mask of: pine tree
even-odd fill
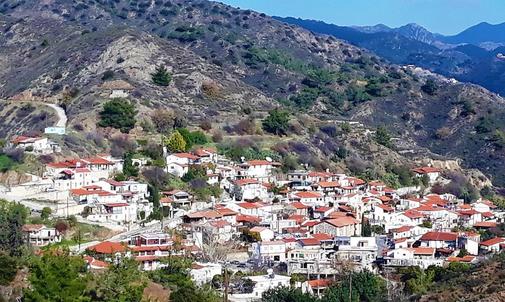
[[[153,83],[154,83],[159,86],[168,86],[172,80],[172,76],[171,75],[164,66],[160,66],[156,68],[155,72],[151,74]]]

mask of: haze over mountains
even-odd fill
[[[501,55],[505,54],[505,23],[494,25],[484,22],[471,27],[456,35],[448,36],[432,33],[421,26],[416,24],[410,24],[397,28],[391,28],[381,24],[373,26],[355,27],[339,26],[318,21],[276,17],[276,19],[303,27],[314,32],[328,34],[347,41],[357,46],[366,48],[396,64],[413,64],[458,80],[478,84],[504,96],[505,92],[505,58]]]

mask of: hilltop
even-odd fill
[[[244,115],[244,109],[260,119],[271,109],[281,107],[289,109],[302,129],[293,139],[300,139],[323,156],[336,151],[334,147],[328,149],[315,141],[312,131],[303,121],[301,111],[317,126],[337,120],[357,121],[372,129],[384,124],[400,143],[409,142],[417,150],[423,150],[423,157],[462,158],[464,167],[481,169],[498,184],[503,184],[505,173],[501,167],[504,156],[499,134],[504,118],[503,99],[477,86],[451,82],[443,77],[422,75],[389,63],[369,52],[330,36],[314,34],[304,29],[275,20],[264,14],[207,1],[82,1],[28,0],[24,1],[4,1],[0,10],[0,83],[0,97],[6,99],[49,100],[65,104],[71,128],[78,132],[95,132],[98,111],[111,92],[102,86],[110,80],[123,80],[133,87],[130,96],[137,108],[139,121],[148,117],[153,111],[164,108],[178,110],[193,126],[210,119],[220,128],[237,123]],[[173,76],[169,87],[155,86],[151,80],[151,75],[158,66],[165,66]],[[23,123],[1,127],[4,134],[12,135],[20,130],[15,127],[26,127]],[[485,132],[475,133],[475,128],[486,116],[492,119]],[[432,76],[437,89],[428,93],[422,89]],[[410,160],[387,148],[389,156]],[[359,156],[372,158],[371,151],[362,149]],[[329,141],[326,135],[317,141]]]

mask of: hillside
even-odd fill
[[[195,125],[206,119],[223,128],[236,123],[242,118],[244,109],[252,111],[259,120],[271,109],[280,106],[289,109],[302,129],[288,139],[301,140],[326,159],[345,142],[327,135],[317,137],[302,117],[301,111],[313,122],[312,127],[336,120],[351,120],[363,122],[367,127],[387,126],[400,143],[409,141],[416,149],[425,150],[421,158],[435,156],[461,157],[465,167],[481,169],[498,184],[505,184],[505,172],[502,168],[504,153],[501,142],[495,139],[495,130],[504,128],[504,101],[499,97],[477,86],[451,83],[442,78],[436,80],[437,91],[422,92],[428,78],[389,64],[369,52],[330,36],[314,34],[299,27],[283,23],[257,12],[241,10],[210,1],[91,1],[26,0],[22,1],[2,1],[0,20],[0,83],[0,98],[42,99],[66,103],[70,126],[78,132],[95,132],[97,113],[110,92],[102,86],[106,81],[122,79],[132,85],[131,97],[135,103],[141,120],[158,108],[173,108]],[[151,82],[151,73],[159,66],[166,66],[174,78],[168,87],[156,86]],[[410,160],[387,148],[371,144],[369,149],[385,150],[386,158]],[[33,121],[14,125],[1,125],[3,132],[12,135]],[[473,133],[475,128],[485,116],[491,116],[490,126],[482,133]],[[355,147],[361,157],[382,158],[366,148]],[[11,114],[4,111],[4,119]]]
[[[419,25],[410,24],[397,28],[390,28],[382,26],[358,27],[349,27],[339,26],[318,21],[275,17],[277,19],[292,24],[298,25],[315,32],[331,35],[349,42],[357,46],[365,48],[386,59],[393,63],[405,65],[412,64],[461,81],[477,84],[497,93],[505,94],[505,89],[503,85],[503,76],[505,69],[505,60],[496,55],[504,52],[500,47],[501,36],[505,35],[505,30],[498,25],[478,25],[467,30],[458,35],[449,37],[431,33]],[[495,46],[491,50],[486,49],[489,45]]]

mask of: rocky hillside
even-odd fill
[[[386,125],[400,143],[410,141],[416,148],[424,147],[443,156],[462,157],[464,166],[482,169],[499,184],[504,184],[505,170],[501,168],[505,156],[495,129],[503,129],[503,99],[477,86],[450,83],[439,77],[435,82],[435,89],[423,88],[428,78],[389,64],[370,53],[329,36],[317,35],[298,27],[280,22],[258,12],[237,9],[210,1],[157,0],[153,1],[88,0],[74,1],[46,0],[4,0],[0,5],[0,97],[7,99],[40,99],[66,103],[70,126],[91,131],[95,128],[97,112],[110,93],[103,83],[120,79],[134,87],[130,94],[141,116],[160,108],[171,107],[180,110],[195,124],[204,119],[210,119],[222,125],[235,122],[244,109],[251,109],[259,116],[272,108],[280,106],[290,109],[297,117],[301,111],[318,120],[357,120],[369,127]],[[155,86],[151,80],[151,73],[159,66],[166,66],[174,78],[168,87]],[[473,133],[485,115],[493,118],[485,132]],[[1,125],[3,133],[14,134],[16,126]],[[11,115],[3,112],[4,117]]]

